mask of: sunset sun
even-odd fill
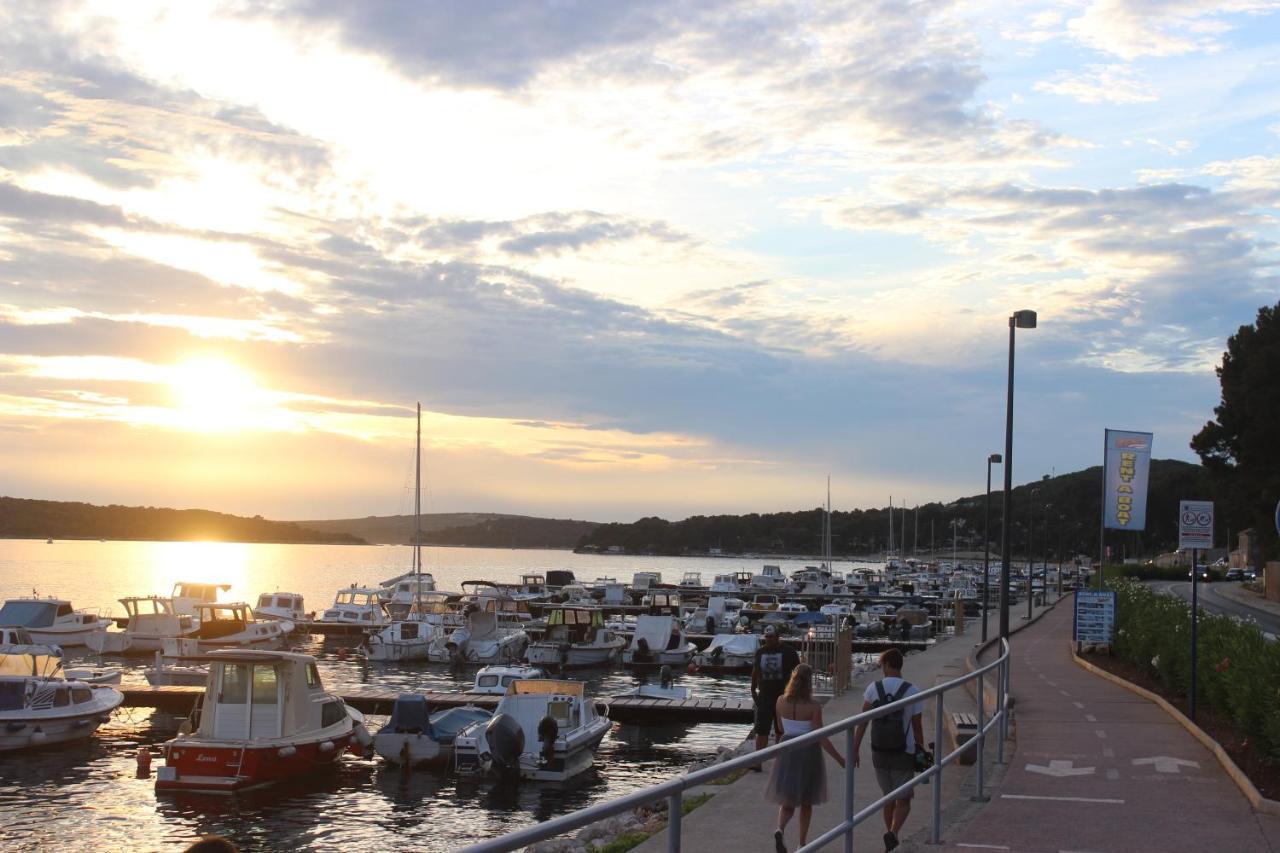
[[[252,428],[263,424],[269,413],[269,401],[267,393],[260,387],[249,372],[228,361],[213,357],[191,359],[175,366],[169,380],[174,392],[176,406],[183,422],[188,428],[200,431],[228,431]]]

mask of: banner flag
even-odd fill
[[[1133,530],[1144,530],[1148,489],[1149,467],[1153,437],[1152,433],[1123,431],[1106,429],[1104,445],[1104,527],[1108,529]]]

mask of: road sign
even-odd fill
[[[1212,548],[1213,540],[1213,523],[1214,507],[1212,502],[1198,501],[1181,501],[1179,511],[1179,548],[1185,550],[1204,550]]]
[[[1075,614],[1074,639],[1077,643],[1108,644],[1112,642],[1115,616],[1116,593],[1112,591],[1086,590],[1077,590],[1075,598]]]

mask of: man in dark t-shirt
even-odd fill
[[[794,670],[799,663],[799,656],[795,649],[780,642],[776,627],[768,624],[764,631],[764,643],[756,650],[751,679],[751,694],[755,704],[754,729],[756,750],[762,749],[767,745],[769,736],[775,725],[776,702],[783,692]],[[759,771],[761,767],[757,766],[753,770]]]

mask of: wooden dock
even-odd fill
[[[600,704],[607,706],[609,719],[622,723],[665,724],[722,723],[751,723],[753,719],[753,705],[749,698],[693,698],[685,700],[621,697],[599,699]],[[182,715],[188,714],[204,692],[204,687],[182,686],[125,686],[117,688],[125,695],[123,706],[155,708]],[[340,694],[345,703],[364,713],[390,715],[398,692],[367,690]],[[425,694],[428,704],[435,708],[442,708],[470,705],[493,710],[501,696],[460,692]]]

